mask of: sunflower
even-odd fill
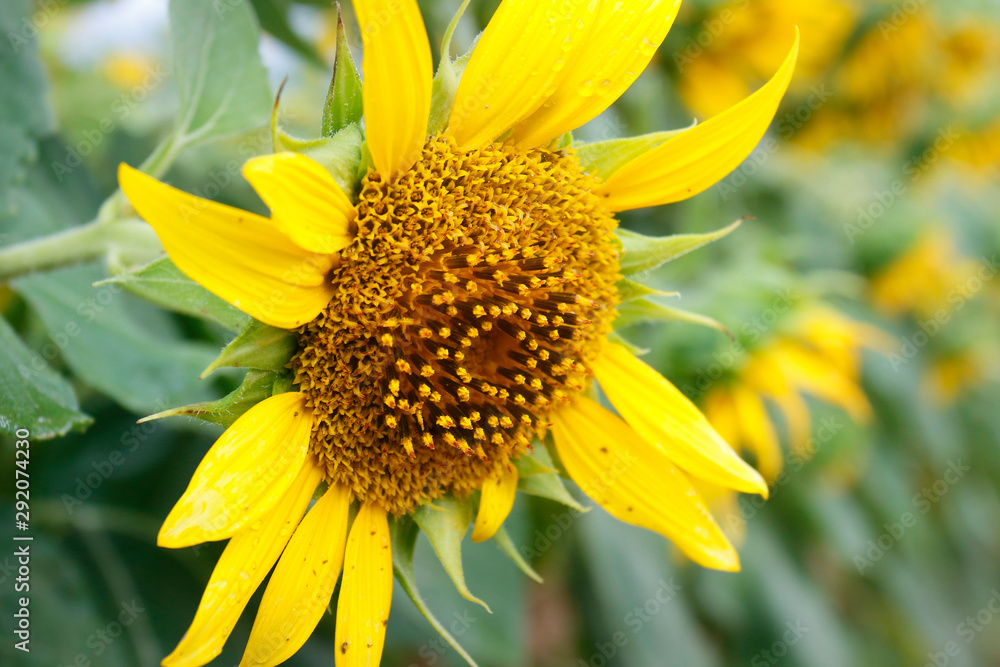
[[[516,499],[519,462],[549,436],[565,471],[594,501],[623,521],[662,533],[702,566],[737,570],[737,555],[692,487],[691,477],[766,496],[766,483],[719,436],[687,397],[621,344],[610,341],[621,275],[615,212],[681,201],[708,188],[739,165],[765,133],[792,75],[799,38],[772,80],[737,106],[691,129],[601,144],[574,145],[568,133],[612,105],[652,58],[675,16],[680,1],[567,3],[504,0],[468,57],[452,61],[446,37],[438,79],[433,78],[428,38],[415,0],[355,0],[363,42],[364,155],[356,189],[338,182],[327,167],[298,152],[283,152],[251,159],[242,172],[272,212],[270,218],[191,196],[122,164],[119,183],[137,212],[155,229],[174,264],[194,281],[262,323],[295,332],[297,347],[288,364],[295,381],[244,412],[211,447],[159,533],[158,544],[175,548],[229,538],[190,628],[164,665],[203,665],[217,655],[248,600],[275,562],[241,665],[277,665],[303,645],[326,609],[343,570],[336,610],[336,665],[378,665],[383,648],[393,580],[391,527],[438,498],[479,499],[471,537],[478,542],[496,534]],[[604,408],[588,392],[595,379],[619,415]],[[458,82],[450,95],[441,72]]]

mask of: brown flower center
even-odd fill
[[[592,192],[597,181],[583,172],[570,151],[533,150],[524,154],[502,143],[460,154],[446,138],[434,138],[426,145],[416,165],[390,182],[374,171],[363,180],[358,206],[358,234],[329,275],[338,292],[325,311],[300,330],[300,350],[292,360],[296,380],[316,415],[310,448],[332,481],[349,485],[359,499],[376,501],[397,515],[450,491],[461,497],[469,494],[496,470],[527,450],[532,437],[543,437],[549,413],[588,384],[586,366],[612,327],[619,269],[614,220]]]

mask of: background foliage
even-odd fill
[[[729,237],[645,276],[648,284],[683,293],[682,306],[717,318],[734,337],[688,323],[630,327],[628,340],[650,350],[647,358],[695,400],[736,377],[754,351],[786,330],[789,314],[818,301],[891,333],[894,347],[864,356],[861,379],[875,417],[859,424],[838,408],[813,400],[813,449],[785,455],[785,470],[766,505],[744,497],[738,506],[744,572],[728,575],[693,567],[657,536],[618,524],[596,508],[584,515],[538,498],[520,499],[508,524],[514,542],[546,580],[539,586],[520,574],[492,544],[466,546],[466,580],[495,613],[462,599],[422,538],[414,561],[423,596],[445,624],[483,667],[606,665],[979,665],[1000,663],[1000,496],[1000,283],[997,274],[1000,147],[1000,18],[993,2],[825,2],[691,0],[650,68],[614,108],[581,130],[577,138],[592,140],[685,126],[734,92],[755,89],[774,69],[796,23],[803,28],[804,61],[769,137],[745,164],[715,188],[683,204],[625,214],[623,226],[647,234],[713,231],[742,216],[754,216]],[[33,650],[29,656],[13,650],[9,615],[1,619],[0,663],[19,665],[156,665],[186,629],[219,551],[218,544],[175,551],[155,547],[155,531],[220,428],[180,417],[137,425],[136,418],[171,407],[220,397],[242,380],[231,368],[197,379],[241,322],[217,302],[194,302],[187,313],[167,313],[106,278],[158,257],[157,241],[127,211],[114,187],[117,163],[141,164],[187,191],[253,210],[264,210],[238,172],[245,158],[271,150],[265,126],[278,85],[286,75],[281,121],[301,136],[318,136],[334,47],[335,15],[325,1],[221,0],[4,0],[0,16],[0,248],[58,232],[69,233],[82,263],[0,282],[0,423],[3,537],[13,529],[14,429],[30,428]],[[461,661],[397,590],[384,665],[459,665]],[[952,265],[972,266],[973,274],[928,261],[902,274],[903,296],[888,304],[874,287],[893,262],[926,237],[934,249],[954,245]],[[290,666],[330,665],[334,619],[329,615]],[[498,3],[474,1],[455,38],[466,48]],[[435,45],[458,2],[425,0],[421,4]],[[0,550],[0,597],[4,610],[14,608],[12,548]],[[251,623],[244,617],[218,664],[237,664]],[[151,299],[170,272],[151,275],[144,288]],[[353,48],[357,27],[347,18]]]

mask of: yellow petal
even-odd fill
[[[674,463],[691,475],[724,487],[767,496],[767,486],[760,474],[740,458],[730,446],[715,431],[694,404],[666,379],[619,344],[609,344],[602,355],[592,366],[597,379],[613,405],[635,431],[666,453]]]
[[[310,252],[293,243],[267,219],[251,213],[184,193],[122,163],[119,168],[119,184],[138,214],[154,228],[169,256],[181,271],[213,293],[256,319],[276,327],[291,329],[312,320],[329,303],[333,293],[332,285],[325,279],[333,258]]]
[[[271,210],[271,219],[274,225],[300,247],[318,253],[335,253],[347,245],[353,240],[352,223],[356,215],[356,210],[329,172],[314,160],[304,155],[291,151],[253,158],[244,165],[243,174]]]
[[[781,471],[783,464],[782,450],[766,408],[759,395],[749,388],[739,385],[732,388],[733,401],[743,435],[743,444],[754,453],[758,468],[766,480],[773,481]]]
[[[503,0],[481,36],[462,75],[452,109],[446,134],[453,137],[461,150],[469,150],[487,145],[539,108],[552,93],[561,74],[569,65],[574,51],[586,47],[584,38],[595,19],[589,3],[560,0],[537,0],[531,3],[520,0]]]
[[[350,502],[350,490],[339,485],[332,485],[309,511],[296,530],[271,577],[260,605],[240,667],[273,667],[290,658],[306,641],[327,609],[343,563]]]
[[[728,110],[690,129],[676,135],[627,163],[608,178],[598,191],[607,197],[607,204],[611,210],[618,211],[666,204],[686,199],[706,190],[731,172],[752,152],[768,128],[791,79],[800,42],[797,33],[794,45],[783,64],[771,80],[752,95]]]
[[[645,68],[668,32],[680,5],[680,0],[653,0],[645,3],[624,3],[605,1],[583,18],[590,22],[586,38],[577,41],[558,78],[555,89],[540,108],[514,128],[511,138],[523,146],[532,147],[548,144],[553,139],[584,124],[604,111],[626,90]]]
[[[693,560],[707,567],[731,571],[739,569],[738,555],[709,513],[687,477],[675,467],[664,453],[638,435],[622,420],[589,399],[580,396],[574,404],[556,411],[552,416],[552,432],[558,453],[569,475],[587,495],[618,519],[659,533],[670,539]]]
[[[157,541],[160,546],[175,548],[231,537],[236,531],[261,519],[287,491],[301,469],[307,453],[313,417],[305,406],[304,395],[296,391],[273,396],[255,405],[228,428],[210,449],[197,468],[187,489],[168,516],[160,530]]]
[[[277,560],[303,515],[316,488],[322,480],[322,471],[316,466],[306,462],[296,479],[286,493],[258,524],[246,527],[235,534],[227,545],[213,571],[192,624],[176,648],[161,664],[165,667],[199,667],[209,662],[221,652],[225,642],[250,598]]]
[[[344,574],[337,609],[335,663],[337,667],[378,667],[382,654],[391,601],[393,573],[390,539],[386,511],[373,504],[363,504],[360,509],[351,529],[346,549]]]
[[[513,506],[515,500],[518,481],[518,473],[512,464],[483,483],[478,513],[471,536],[473,542],[481,542],[492,538],[508,516]]]
[[[427,125],[430,111],[433,73],[430,47],[422,18],[416,0],[353,0],[363,42],[363,103],[367,144],[376,168],[381,174],[392,175],[413,165],[426,141]]]

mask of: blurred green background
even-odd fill
[[[751,379],[755,362],[796,337],[801,316],[820,308],[872,326],[855,342],[866,350],[841,377],[861,388],[865,408],[851,411],[821,388],[803,392],[812,420],[809,446],[798,448],[781,408],[765,401],[784,464],[770,500],[719,498],[720,520],[742,544],[742,573],[710,572],[686,562],[660,537],[618,523],[597,508],[583,515],[537,498],[520,497],[507,524],[516,544],[546,580],[543,586],[526,579],[492,544],[466,545],[465,562],[470,589],[492,606],[493,614],[460,598],[425,542],[417,549],[417,577],[431,608],[483,667],[786,665],[1000,665],[1000,248],[1000,10],[995,2],[688,1],[650,67],[615,106],[575,134],[586,141],[686,126],[738,101],[773,74],[798,24],[804,45],[797,75],[766,140],[744,165],[714,188],[684,203],[623,214],[623,227],[648,234],[706,232],[751,215],[733,234],[643,278],[650,286],[682,292],[680,306],[718,320],[732,335],[687,322],[628,327],[622,334],[696,403],[741,386],[766,395]],[[221,395],[240,383],[235,371],[197,379],[231,335],[215,323],[166,312],[110,284],[91,284],[157,254],[140,229],[133,242],[105,248],[83,264],[0,282],[0,427],[3,510],[0,517],[0,665],[156,665],[173,647],[191,620],[221,544],[176,551],[155,547],[155,532],[220,428],[179,417],[137,425],[139,416]],[[174,128],[185,88],[172,51],[167,0],[3,0],[0,17],[0,248],[91,221],[116,186],[117,163],[140,164]],[[167,175],[177,187],[251,210],[264,210],[238,172],[245,158],[270,151],[269,102],[284,79],[280,121],[298,136],[317,136],[334,51],[336,15],[327,2],[248,1],[263,30],[258,47],[251,23],[241,43],[210,50],[211,81],[255,76],[259,52],[271,91],[263,107],[239,90],[230,125],[186,142]],[[14,650],[14,430],[31,430],[32,652]],[[383,664],[402,667],[462,664],[397,588]],[[332,665],[334,617],[327,614],[311,640],[287,665]],[[460,52],[467,48],[499,3],[474,0],[455,37]],[[421,1],[435,50],[458,1]],[[246,613],[216,664],[237,664],[251,625]],[[215,0],[216,12],[243,11],[243,0]],[[348,7],[345,17],[355,53],[360,41]],[[743,443],[758,464],[768,451]]]

